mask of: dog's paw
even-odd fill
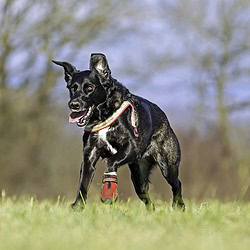
[[[173,209],[183,211],[184,212],[186,207],[185,203],[183,201],[179,201],[172,204]]]
[[[74,210],[75,211],[81,211],[85,208],[85,204],[84,203],[79,201],[76,201],[70,205],[70,208]]]
[[[112,205],[115,201],[111,199],[109,197],[104,199],[101,198],[101,202],[106,205]]]
[[[155,211],[155,205],[152,203],[148,204],[147,203],[146,207],[148,211]]]

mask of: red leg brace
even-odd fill
[[[115,175],[104,174],[103,181],[101,197],[101,201],[106,204],[110,204],[114,203],[117,199],[118,198],[117,187],[117,176]]]

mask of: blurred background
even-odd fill
[[[93,52],[103,52],[108,58],[113,76],[129,88],[132,93],[142,96],[156,103],[165,110],[182,146],[181,179],[183,183],[184,198],[191,199],[250,200],[250,36],[250,0],[147,0],[143,1],[95,0],[76,1],[56,0],[45,1],[39,0],[0,0],[0,190],[4,190],[9,195],[30,194],[42,198],[55,199],[59,196],[72,201],[77,189],[82,152],[81,129],[68,123],[69,111],[67,107],[68,95],[62,69],[52,64],[51,59],[69,61],[79,69],[88,69],[89,55]],[[119,170],[119,193],[121,199],[136,198],[130,178],[129,169],[125,166]],[[151,193],[157,198],[169,200],[171,196],[170,188],[157,169],[152,179]],[[99,199],[104,163],[100,161],[89,194],[90,199]]]

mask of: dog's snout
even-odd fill
[[[70,101],[69,106],[72,111],[74,110],[75,111],[79,111],[80,109],[80,103],[78,102],[71,102]]]

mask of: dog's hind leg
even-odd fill
[[[174,165],[172,166],[168,166],[168,165],[161,162],[159,165],[159,166],[164,177],[172,188],[173,198],[173,208],[178,207],[182,209],[185,209],[185,205],[182,198],[182,191],[181,182],[178,177],[178,166]]]
[[[182,187],[181,182],[178,177],[179,173],[179,166],[181,158],[181,150],[177,139],[174,133],[170,127],[167,131],[164,127],[159,133],[155,135],[155,139],[153,143],[154,153],[154,158],[162,173],[164,177],[172,188],[173,198],[173,207],[178,207],[184,210],[185,209],[185,205],[182,198]]]
[[[140,164],[136,162],[136,163],[129,164],[129,166],[131,173],[131,178],[136,192],[138,196],[145,204],[148,210],[149,209],[153,209],[153,211],[155,207],[150,198],[148,190],[149,190],[149,180],[150,170],[145,168],[145,165],[143,169],[142,170],[142,166],[138,165]]]

